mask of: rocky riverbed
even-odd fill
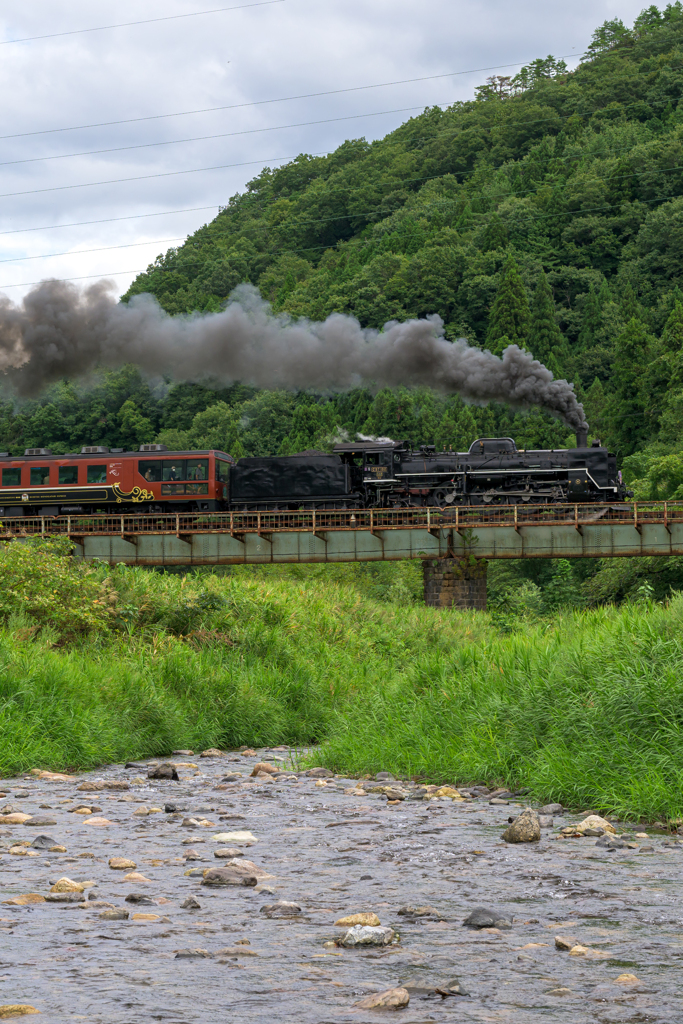
[[[618,839],[598,823],[570,830],[587,815],[564,815],[558,807],[543,808],[540,840],[504,843],[502,834],[525,807],[523,797],[481,789],[422,788],[393,779],[356,780],[293,772],[286,748],[226,754],[179,752],[166,761],[113,766],[73,778],[42,772],[0,782],[0,1020],[39,1012],[46,1021],[86,1021],[90,1024],[207,1024],[223,1020],[316,1023],[376,1020],[386,1014],[408,1024],[430,1021],[529,1022],[674,1023],[683,1019],[679,966],[683,960],[682,841],[612,820]]]

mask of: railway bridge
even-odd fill
[[[310,563],[422,559],[427,603],[435,606],[486,608],[486,565],[490,559],[670,556],[683,554],[683,501],[679,502],[648,502],[458,507],[453,509],[421,508],[354,510],[278,511],[140,515],[131,514],[111,515],[5,518],[0,524],[0,540],[22,539],[33,536],[62,536],[71,539],[75,558],[149,566],[205,566],[209,565]]]

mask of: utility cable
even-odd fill
[[[167,16],[124,23],[46,34],[32,37],[25,37],[16,39],[0,40],[0,45],[4,45],[55,38],[102,31],[124,27],[128,27],[201,16],[218,13],[285,2],[285,0],[259,0],[259,2],[239,5],[238,6]]]
[[[413,78],[311,93],[288,96],[255,101],[161,114],[112,121],[33,131],[0,136],[0,140],[110,126],[133,123],[228,110],[335,95],[386,87],[436,80],[516,67],[523,65],[523,60],[509,64]],[[556,58],[576,57],[575,53]]]
[[[59,278],[60,281],[70,282],[83,280],[100,279],[131,274],[144,274],[181,272],[189,267],[203,265],[206,261],[182,261],[179,266],[164,267],[149,265],[145,268],[68,278]],[[258,254],[268,257],[286,253],[291,253],[332,250],[341,244],[346,244],[351,248],[357,248],[371,244],[377,244],[377,238],[340,240],[332,244],[297,248],[286,248],[268,251]],[[618,209],[615,204],[572,211],[555,211],[549,214],[535,214],[530,211],[525,211],[536,220],[549,219],[553,217],[576,216],[592,212],[613,211]],[[39,281],[4,284],[0,285],[0,289],[19,287],[32,287],[42,283],[47,279],[43,278]],[[648,200],[636,200],[644,204],[671,201],[682,196],[665,195]],[[79,253],[52,254],[53,255],[76,255]],[[82,251],[87,252],[105,251],[95,249]],[[107,249],[129,247],[127,246],[114,246]],[[152,242],[134,244],[161,244]]]

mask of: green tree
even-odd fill
[[[646,439],[645,410],[640,386],[643,367],[647,365],[651,350],[655,342],[641,321],[633,317],[617,339],[612,384],[612,391],[608,406],[608,418],[611,438],[621,456],[630,455]]]
[[[553,371],[555,377],[561,377],[563,373],[562,366],[566,357],[565,343],[555,318],[555,305],[552,292],[544,271],[542,269],[534,293],[531,310],[531,322],[527,345],[533,355]]]
[[[132,451],[136,450],[142,444],[152,442],[156,432],[150,419],[144,416],[136,404],[132,399],[128,399],[121,407],[118,414],[119,426],[119,446]]]
[[[531,321],[527,291],[514,258],[510,254],[503,268],[497,293],[492,307],[487,336],[488,347],[495,354],[500,354],[506,344],[516,343],[522,347],[527,347]]]

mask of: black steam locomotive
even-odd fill
[[[479,438],[464,453],[451,450],[437,451],[434,445],[423,445],[416,449],[409,441],[366,441],[336,445],[332,453],[309,451],[286,457],[243,458],[230,468],[229,507],[235,510],[325,508],[392,508],[430,506],[446,509],[464,505],[535,504],[566,502],[620,502],[633,495],[624,488],[615,458],[597,439],[588,446],[586,433],[580,433],[577,448],[556,450],[518,450],[512,438]]]

